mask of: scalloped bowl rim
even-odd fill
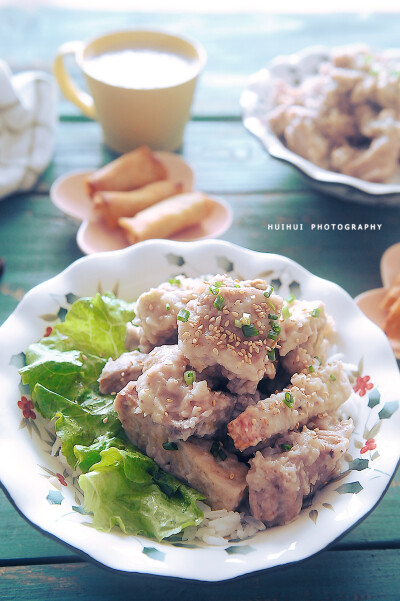
[[[206,581],[226,580],[261,570],[274,568],[300,561],[324,549],[366,517],[383,496],[397,467],[400,446],[394,433],[400,427],[400,411],[385,423],[386,433],[379,462],[385,467],[387,475],[374,478],[367,495],[337,495],[333,482],[316,495],[315,501],[320,509],[318,522],[312,523],[306,510],[290,524],[265,531],[235,547],[242,547],[243,554],[232,553],[219,547],[187,549],[153,541],[139,536],[127,537],[118,532],[102,533],[81,524],[86,517],[73,512],[66,514],[62,505],[49,505],[44,496],[48,488],[48,481],[37,471],[39,451],[25,431],[19,430],[17,435],[9,429],[21,418],[15,403],[20,394],[18,390],[19,377],[16,368],[11,368],[10,359],[42,335],[44,326],[40,311],[60,306],[60,297],[71,292],[83,295],[94,293],[96,280],[108,287],[120,276],[130,274],[129,283],[121,282],[125,289],[121,296],[126,296],[132,285],[146,290],[149,281],[157,282],[187,269],[200,273],[221,272],[219,260],[233,266],[236,274],[252,277],[271,269],[280,274],[283,291],[292,277],[297,278],[306,291],[319,291],[334,315],[343,315],[343,330],[340,334],[343,352],[355,351],[354,338],[346,333],[351,323],[357,334],[357,341],[365,344],[372,339],[372,348],[364,364],[378,382],[383,396],[391,398],[400,387],[400,376],[388,342],[381,330],[366,318],[348,294],[337,285],[314,275],[290,259],[277,255],[251,251],[224,241],[210,240],[189,243],[156,240],[144,242],[129,248],[80,258],[59,274],[35,287],[26,294],[13,313],[0,328],[0,346],[6,350],[0,354],[0,380],[2,384],[3,419],[0,425],[0,452],[7,453],[9,460],[0,464],[0,478],[8,496],[26,519],[46,534],[56,538],[98,563],[120,572],[143,573]],[[322,509],[321,499],[334,504],[336,513]],[[145,556],[143,548],[155,548],[158,558]],[[155,261],[154,270],[145,271],[146,259]],[[356,473],[358,479],[366,486],[365,475],[365,471]],[[182,264],[175,258],[184,259],[184,269],[179,269]],[[136,282],[141,269],[143,281]],[[55,459],[49,457],[47,466]],[[135,276],[135,264],[139,269]]]
[[[375,182],[370,182],[351,176],[321,168],[313,163],[287,148],[266,124],[262,124],[251,110],[251,104],[248,100],[249,95],[257,95],[251,89],[252,85],[262,77],[270,76],[271,67],[284,63],[291,65],[296,65],[306,58],[314,55],[329,56],[331,51],[331,47],[319,46],[310,46],[296,53],[288,55],[280,55],[271,60],[267,66],[249,76],[247,88],[241,94],[240,103],[243,113],[243,120],[245,127],[261,141],[268,152],[274,157],[292,164],[311,179],[325,184],[338,184],[356,189],[370,196],[400,195],[400,184],[383,184]]]

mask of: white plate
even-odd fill
[[[397,172],[390,182],[383,184],[366,181],[340,173],[323,169],[288,149],[282,142],[271,130],[266,120],[267,113],[274,107],[272,93],[277,78],[281,79],[291,85],[297,85],[311,75],[315,75],[321,63],[328,60],[331,54],[331,49],[323,46],[307,48],[296,54],[277,57],[264,68],[250,76],[247,87],[243,92],[240,100],[243,113],[243,121],[246,128],[258,138],[270,155],[294,166],[306,177],[309,185],[327,194],[339,197],[343,199],[367,204],[400,206],[400,165]],[[389,53],[400,58],[400,49],[396,54],[393,50]]]
[[[91,202],[84,185],[85,179],[92,171],[78,170],[59,177],[53,184],[50,190],[50,197],[52,201],[61,211],[77,220],[82,222],[77,233],[77,244],[84,254],[107,251],[117,250],[130,246],[121,229],[110,229],[100,220],[92,215]],[[183,241],[189,241],[217,237],[223,234],[231,225],[233,218],[232,208],[224,199],[214,196],[209,196],[212,202],[212,209],[208,216],[199,224],[178,232],[168,239]],[[163,152],[155,152],[156,157],[165,164],[168,171],[168,177],[172,182],[182,183],[184,192],[191,192],[194,188],[194,175],[192,170],[186,162],[179,156],[173,153]]]
[[[0,450],[0,478],[11,499],[26,518],[41,529],[111,569],[127,572],[137,572],[210,581],[224,580],[252,572],[293,563],[310,556],[324,548],[355,525],[371,511],[383,495],[397,466],[400,453],[400,419],[399,402],[400,378],[394,356],[387,339],[380,329],[365,317],[348,294],[336,285],[313,275],[294,262],[282,256],[254,252],[220,241],[203,241],[190,244],[166,241],[148,241],[124,250],[93,255],[80,259],[60,274],[28,292],[12,315],[0,329],[0,387],[1,391]],[[229,542],[223,547],[199,546],[187,548],[157,542],[138,536],[125,536],[119,532],[103,533],[88,527],[89,517],[80,513],[82,497],[71,475],[50,452],[52,442],[49,427],[41,418],[24,418],[17,403],[26,392],[21,390],[18,369],[23,359],[21,354],[30,343],[39,339],[56,318],[57,314],[67,308],[74,295],[92,295],[99,290],[113,290],[122,298],[132,300],[149,287],[182,272],[190,276],[228,272],[244,278],[265,277],[286,297],[295,287],[298,298],[323,300],[338,327],[337,351],[343,352],[345,360],[357,366],[358,392],[353,393],[348,410],[357,422],[350,448],[353,469],[340,480],[329,484],[315,496],[311,507],[306,507],[292,523],[269,529],[242,543]],[[62,474],[68,486],[52,487],[50,474]],[[364,453],[365,440],[375,438],[377,449]]]

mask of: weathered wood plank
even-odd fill
[[[311,44],[337,45],[365,41],[377,47],[398,46],[398,15],[382,14],[346,14],[306,15],[229,14],[149,13],[128,13],[108,11],[79,11],[50,7],[41,7],[36,5],[25,9],[10,6],[2,9],[0,23],[0,55],[17,71],[33,67],[50,70],[52,60],[59,45],[66,41],[91,38],[103,32],[129,27],[142,27],[159,28],[194,37],[203,43],[208,53],[208,63],[200,83],[193,111],[194,115],[240,115],[239,99],[241,92],[246,83],[248,75],[263,67],[273,56],[295,52]],[[70,103],[62,102],[59,107],[62,114],[80,114]]]
[[[378,211],[373,207],[348,204],[310,192],[304,193],[235,195],[224,195],[234,210],[234,222],[222,238],[253,250],[278,253],[292,258],[317,275],[336,282],[354,296],[366,290],[380,286],[379,263],[381,255],[388,246],[397,242],[400,229],[400,209],[387,209]],[[46,196],[32,194],[10,198],[0,203],[0,254],[5,262],[5,270],[0,282],[0,322],[5,319],[25,292],[38,283],[58,273],[81,255],[76,243],[77,223],[59,212]],[[340,231],[311,229],[313,224],[372,224],[377,222],[383,225],[379,231]],[[303,224],[303,231],[269,230],[269,226],[285,226],[289,224]]]
[[[267,192],[293,190],[309,190],[308,185],[300,176],[296,170],[270,157],[255,138],[248,133],[240,122],[191,121],[186,128],[182,154],[194,170],[198,188],[217,194],[251,192]],[[40,192],[48,192],[50,185],[58,177],[76,169],[95,169],[116,157],[101,144],[101,131],[97,123],[89,122],[63,122],[59,124],[57,131],[56,150],[51,164],[45,173],[37,189]]]
[[[295,260],[316,275],[335,282],[343,287],[353,296],[370,289],[381,286],[379,271],[379,261],[385,249],[398,241],[400,228],[400,209],[377,210],[373,207],[341,202],[335,199],[321,196],[313,192],[301,193],[226,196],[233,206],[235,217],[233,225],[222,238],[254,250],[281,254]],[[318,225],[349,224],[382,224],[382,229],[373,231],[356,231],[318,230]],[[289,224],[303,224],[303,230],[268,230],[269,226],[285,226]]]
[[[33,559],[53,557],[51,558],[62,557],[67,561],[76,557],[76,554],[64,545],[43,534],[26,521],[17,511],[8,499],[2,489],[0,489],[0,522],[2,525],[2,535],[0,538],[0,566],[4,560],[10,561],[14,561],[21,564],[26,562],[28,563]]]
[[[73,261],[82,255],[77,247],[75,238],[77,229],[75,222],[60,213],[46,197],[34,195],[19,195],[0,202],[0,255],[4,261],[4,273],[0,280],[0,324],[11,313],[25,292],[40,282],[46,280],[62,270]]]
[[[344,601],[398,601],[398,592],[400,588],[400,553],[396,549],[375,551],[356,551],[352,552],[328,551],[299,564],[271,572],[262,572],[239,579],[218,583],[190,582],[151,576],[117,574],[86,563],[24,566],[0,568],[0,596],[5,601],[15,601],[27,598],[33,601],[42,601],[46,599],[69,600],[75,598],[82,601],[123,600],[133,598],[137,601],[148,601],[152,599],[162,599],[166,601],[174,601],[178,598],[194,601],[241,601],[245,600],[262,601],[286,601],[290,600],[325,601],[339,600]]]

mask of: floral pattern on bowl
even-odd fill
[[[18,509],[36,526],[106,566],[123,572],[137,572],[210,581],[232,578],[251,572],[292,563],[310,556],[324,548],[355,525],[369,513],[383,495],[397,466],[400,453],[398,434],[400,423],[399,399],[400,377],[388,342],[384,334],[361,313],[347,293],[334,284],[316,277],[291,260],[281,256],[253,252],[221,241],[204,241],[190,244],[164,241],[153,241],[139,244],[125,250],[89,256],[79,260],[59,275],[41,284],[29,292],[0,330],[0,379],[2,390],[2,420],[0,424],[0,451],[6,459],[0,467],[1,482]],[[26,387],[21,387],[18,369],[24,362],[24,351],[30,343],[51,332],[52,324],[63,319],[68,308],[77,296],[93,295],[97,291],[109,290],[130,301],[152,285],[181,273],[191,276],[223,272],[231,273],[241,278],[263,277],[285,297],[292,293],[301,298],[321,298],[337,323],[337,340],[333,351],[341,354],[351,366],[352,395],[346,403],[347,413],[355,419],[356,427],[346,459],[348,467],[340,477],[317,493],[311,502],[294,521],[284,526],[268,529],[245,541],[229,541],[223,546],[208,546],[199,542],[183,543],[160,543],[138,536],[126,536],[117,530],[107,534],[90,528],[91,517],[85,514],[82,495],[74,472],[59,459],[55,437],[50,424],[36,414]]]
[[[302,175],[306,177],[310,186],[322,192],[345,200],[374,205],[381,205],[400,206],[400,166],[392,181],[385,184],[369,182],[340,173],[323,169],[288,149],[279,138],[271,130],[266,120],[266,115],[273,107],[272,92],[275,80],[279,78],[292,85],[300,84],[305,78],[316,74],[321,63],[328,60],[331,51],[329,47],[319,46],[307,48],[296,54],[276,57],[264,68],[250,76],[247,86],[241,96],[241,104],[244,124],[248,131],[255,135],[271,156],[287,163],[298,169]]]

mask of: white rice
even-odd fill
[[[204,519],[198,527],[189,527],[184,530],[182,534],[182,541],[186,542],[198,540],[210,545],[226,545],[227,541],[243,540],[252,536],[258,532],[266,529],[265,525],[260,521],[255,518],[244,513],[224,510],[212,510],[209,506],[202,502],[198,502],[198,506],[204,513]]]

